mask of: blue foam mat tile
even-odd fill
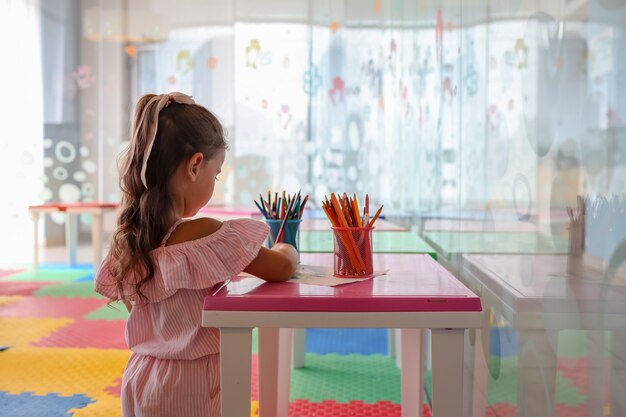
[[[73,282],[86,282],[93,281],[94,279],[94,273],[91,273],[83,277],[77,279]]]
[[[387,329],[374,328],[344,329],[306,329],[306,352],[310,353],[325,354],[335,353],[338,354],[355,354],[369,355],[378,354],[387,355],[388,350],[387,341]]]
[[[492,327],[490,330],[489,348],[490,356],[509,357],[516,356],[518,353],[518,333],[510,326],[506,326],[502,327]]]
[[[68,410],[82,408],[89,404],[94,402],[94,400],[82,394],[75,394],[71,396],[60,396],[56,394],[36,395],[27,392],[16,395],[9,394],[5,392],[0,392],[0,408],[2,417],[66,417],[71,415]]]
[[[40,270],[56,270],[60,269],[81,270],[92,270],[93,272],[94,267],[92,263],[82,264],[76,264],[71,266],[66,263],[51,263],[47,262],[39,265]]]

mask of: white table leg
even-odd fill
[[[34,273],[38,273],[39,269],[39,221],[40,215],[38,211],[31,211],[32,218],[34,226],[34,231],[33,240],[34,244],[33,251],[34,256],[33,263],[33,267]]]
[[[554,409],[556,374],[557,370],[556,364],[557,331],[548,329],[520,329],[519,334],[518,388],[518,417],[552,416]]]
[[[74,266],[77,264],[76,259],[76,252],[77,252],[79,216],[77,213],[75,214],[68,211],[66,214],[66,222],[65,226],[66,236],[66,247],[67,255],[69,266]]]
[[[596,331],[587,331],[588,382],[587,412],[589,417],[604,417],[604,361],[605,339],[605,332],[600,330]]]
[[[221,344],[220,361],[221,403],[222,416],[247,417],[251,415],[251,403],[250,399],[251,385],[251,364],[252,332],[252,328],[220,328],[220,346]]]
[[[265,328],[259,328],[258,335],[258,365],[259,417],[287,417],[289,406],[289,393],[291,362],[290,364],[293,329]]]
[[[397,357],[396,346],[396,334],[398,331],[398,329],[388,329],[387,332],[388,350],[388,354],[390,358],[395,358]]]
[[[610,381],[611,387],[611,417],[626,416],[626,331],[622,330],[614,330],[612,334],[610,366],[611,372],[611,377]]]
[[[432,370],[432,363],[431,340],[431,336],[430,329],[424,329],[422,338],[423,340],[423,346],[424,366],[426,370]]]
[[[292,364],[294,368],[300,368],[304,366],[305,362],[306,338],[306,329],[302,328],[294,328],[293,331],[293,355]]]
[[[423,406],[423,382],[422,329],[400,329],[402,365],[401,372],[401,413],[402,417],[421,417]]]
[[[483,310],[483,314],[482,327],[478,329],[471,329],[467,332],[470,343],[467,344],[466,354],[465,359],[468,366],[465,369],[469,371],[464,376],[464,386],[473,388],[467,394],[467,400],[472,405],[467,407],[471,412],[470,416],[477,417],[485,417],[487,409],[487,382],[489,379],[489,352],[491,325],[491,310],[488,308]]]
[[[472,373],[468,382],[472,388],[470,393],[471,397],[472,413],[470,414],[474,417],[485,417],[487,402],[488,376],[489,372],[488,367],[490,340],[489,314],[485,314],[486,321],[483,325],[482,329],[475,329],[474,347],[472,353]]]
[[[92,214],[92,238],[93,260],[94,270],[97,270],[100,265],[102,261],[102,222],[103,214],[101,210],[99,210]]]
[[[401,329],[390,329],[389,337],[394,340],[388,344],[393,346],[394,355],[391,358],[395,358],[396,366],[398,369],[402,369],[402,346]],[[422,342],[422,355],[424,366],[428,369],[432,369],[431,363],[430,346],[430,333],[429,329],[423,329],[421,334]]]
[[[433,417],[461,417],[463,412],[463,369],[464,335],[465,329],[431,329],[432,345],[432,396],[433,404],[432,413]]]
[[[400,329],[395,329],[393,336],[394,337],[395,353],[395,358],[396,366],[398,369],[402,369],[403,346],[402,345],[402,330]]]

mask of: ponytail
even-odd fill
[[[172,201],[168,187],[169,179],[182,161],[197,152],[202,152],[206,159],[211,159],[218,149],[227,148],[221,125],[215,116],[203,107],[194,104],[190,97],[174,93],[170,95],[144,95],[137,102],[134,115],[131,141],[120,160],[120,188],[122,192],[122,202],[116,230],[113,235],[109,255],[109,271],[116,281],[121,300],[134,294],[124,294],[124,281],[135,271],[142,278],[131,281],[139,298],[145,299],[140,288],[154,277],[155,267],[150,252],[160,244],[174,217]]]

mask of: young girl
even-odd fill
[[[183,93],[147,95],[140,98],[136,106],[132,139],[124,159],[121,174],[122,206],[108,255],[98,271],[95,282],[96,291],[112,300],[123,300],[130,312],[126,328],[126,341],[132,353],[123,375],[121,394],[123,416],[170,417],[176,416],[195,417],[220,416],[219,333],[217,329],[200,327],[203,299],[215,285],[244,271],[269,281],[285,281],[292,275],[297,264],[297,251],[290,245],[278,244],[269,249],[261,247],[269,231],[265,223],[249,219],[232,220],[223,222],[208,218],[182,220],[196,214],[210,199],[225,156],[226,146],[222,127],[214,115]]]

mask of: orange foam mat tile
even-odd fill
[[[17,295],[16,295],[0,295],[0,308],[7,306],[20,300],[25,297]]]

